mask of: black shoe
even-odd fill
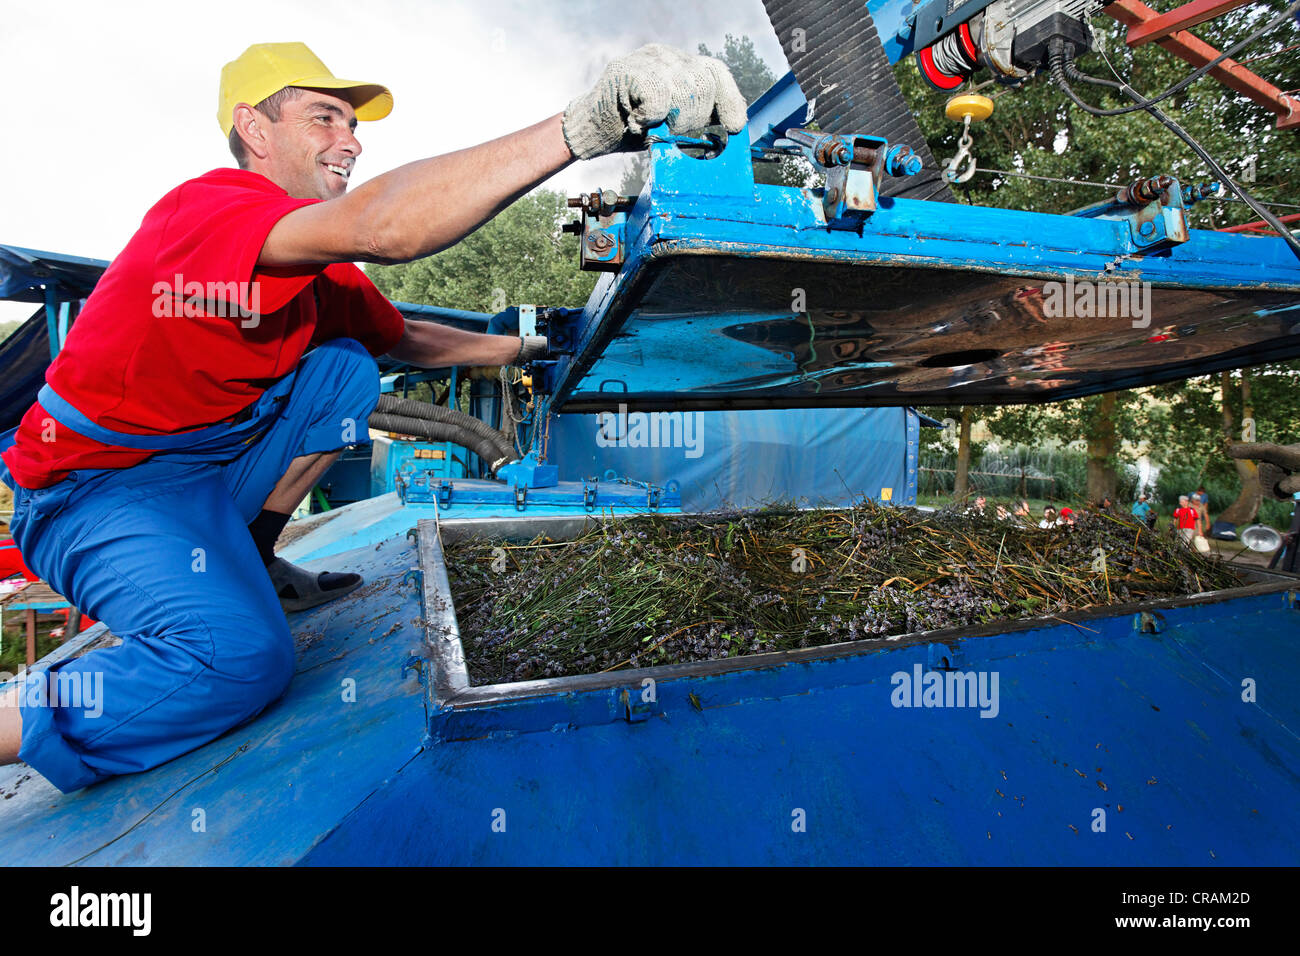
[[[313,573],[297,567],[282,559],[277,557],[266,567],[283,609],[287,612],[302,611],[328,602],[352,592],[363,583],[362,577],[354,573],[321,572]]]

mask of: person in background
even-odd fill
[[[987,500],[985,496],[980,495],[976,497],[970,513],[980,516],[986,515]]]
[[[1055,527],[1060,524],[1056,510],[1053,506],[1048,505],[1044,508],[1043,517],[1037,526],[1041,529],[1047,529]]]
[[[1113,510],[1115,504],[1109,496],[1104,496],[1099,507],[1103,510],[1108,511]]]
[[[1005,521],[1012,520],[1012,516],[1004,504],[996,504],[996,516],[998,520]]]
[[[1190,504],[1190,496],[1182,494],[1179,498],[1179,506],[1173,514],[1179,534],[1186,543],[1190,546],[1199,529],[1200,519],[1200,512]]]
[[[1150,526],[1149,520],[1152,512],[1152,508],[1148,501],[1147,495],[1143,493],[1138,496],[1137,500],[1131,507],[1131,514],[1141,522]]]
[[[1071,526],[1075,524],[1075,515],[1074,510],[1068,507],[1060,508],[1058,523],[1062,525]]]
[[[1024,522],[1028,523],[1032,523],[1032,518],[1029,505],[1026,499],[1020,498],[1017,502],[1013,510],[1014,516]]]
[[[1191,506],[1198,512],[1198,524],[1196,534],[1208,534],[1210,526],[1210,519],[1208,509],[1208,495],[1202,485],[1189,497]]]

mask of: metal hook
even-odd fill
[[[971,115],[967,114],[964,119],[963,133],[959,141],[957,153],[946,163],[943,172],[944,179],[951,183],[963,183],[971,179],[977,170],[977,161],[971,150],[973,143],[970,133]],[[966,163],[964,169],[962,163]]]

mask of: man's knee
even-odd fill
[[[368,414],[376,402],[379,394],[379,371],[376,361],[360,343],[353,339],[341,338],[325,342],[304,359],[304,369],[310,359],[319,366],[318,374],[322,375],[328,383],[336,387],[329,394],[334,396],[336,404],[343,409],[369,405],[361,410]]]
[[[322,424],[339,427],[338,448],[366,438],[368,417],[377,405],[380,392],[379,371],[376,361],[360,343],[353,339],[341,338],[325,342],[306,357],[299,373],[302,385],[318,398]]]
[[[261,619],[254,625],[236,619],[226,619],[212,623],[213,650],[209,678],[211,685],[210,690],[226,698],[230,711],[240,719],[251,716],[282,695],[288,687],[294,673],[295,657],[293,637],[287,622],[277,608],[276,616]]]

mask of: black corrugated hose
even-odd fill
[[[416,436],[434,441],[449,441],[473,451],[488,467],[493,476],[501,466],[513,460],[516,456],[509,438],[477,418],[456,410],[383,393],[368,422],[371,428]]]

